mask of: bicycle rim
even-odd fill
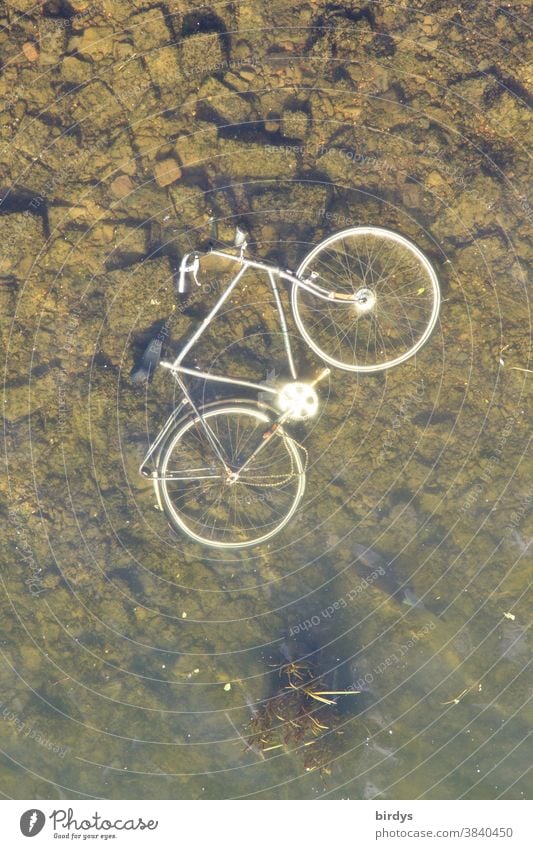
[[[274,435],[238,480],[231,485],[226,482],[227,476],[207,437],[199,417],[195,416],[181,423],[169,439],[161,455],[158,484],[162,504],[173,526],[197,542],[216,548],[239,548],[264,543],[280,531],[292,517],[302,497],[305,486],[305,472],[301,455],[294,441],[282,432]],[[226,464],[236,471],[250,456],[262,439],[271,421],[266,413],[253,407],[230,405],[206,411],[202,414],[223,451]]]
[[[372,227],[356,227],[335,234],[316,246],[302,262],[296,273],[297,278],[306,279],[314,272],[317,285],[344,297],[359,294],[361,301],[325,301],[295,285],[292,290],[292,306],[296,323],[307,344],[326,362],[342,369],[358,372],[377,372],[399,364],[411,357],[425,344],[437,321],[440,303],[440,291],[436,273],[423,253],[408,239],[384,228]]]

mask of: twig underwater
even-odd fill
[[[247,739],[249,744],[264,753],[282,749],[288,754],[300,751],[304,758],[304,765],[307,771],[315,769],[328,774],[327,764],[331,757],[332,742],[343,731],[337,730],[340,718],[337,708],[338,697],[358,695],[359,691],[352,689],[331,689],[326,686],[320,671],[320,656],[317,651],[310,654],[314,655],[312,662],[307,651],[305,659],[291,659],[289,654],[281,648],[279,662],[273,667],[277,670],[271,696],[263,701],[250,720],[250,734]]]

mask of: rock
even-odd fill
[[[54,21],[54,26],[49,26],[41,32],[40,47],[40,61],[41,65],[58,66],[64,56],[65,50],[65,27],[57,26]]]
[[[129,140],[125,134],[119,135],[114,144],[110,145],[106,150],[106,154],[108,163],[112,163],[115,169],[120,172],[129,176],[135,176],[137,169],[137,161]]]
[[[432,16],[426,15],[423,19],[422,24],[422,28],[425,34],[434,34],[438,33],[439,25]]]
[[[153,89],[153,84],[146,68],[139,58],[133,58],[127,57],[127,60],[113,68],[113,75],[112,86],[113,92],[123,107],[129,110],[137,110],[140,102],[146,99],[147,94]]]
[[[147,233],[145,227],[133,227],[120,224],[113,226],[104,224],[99,227],[93,227],[86,243],[92,250],[93,244],[96,249],[101,248],[106,251],[105,262],[106,267],[111,268],[119,267],[124,263],[132,265],[140,261],[146,253],[146,243]]]
[[[10,1],[2,4],[5,7],[2,11],[2,17],[7,14],[8,9],[6,8],[8,7],[13,11],[25,13],[29,13],[35,10],[35,3],[32,3],[32,0],[8,0]]]
[[[389,73],[388,69],[384,67],[376,66],[374,74],[374,83],[377,90],[381,92],[385,92],[389,87]]]
[[[75,18],[87,18],[91,13],[95,13],[97,11],[94,7],[95,4],[91,4],[90,0],[69,0],[69,4],[75,14]],[[78,19],[73,22],[77,23]]]
[[[49,138],[50,132],[50,128],[43,122],[28,116],[21,122],[19,135],[17,141],[17,146],[26,156],[37,159],[44,162],[47,167],[53,167],[54,160],[57,160],[57,153],[51,155],[48,149],[50,142]],[[32,172],[32,189],[39,189],[39,181],[35,182],[35,174]],[[43,183],[43,188],[49,178],[49,172]]]
[[[89,84],[76,94],[73,104],[72,114],[74,121],[79,122],[83,135],[98,135],[104,131],[106,132],[120,121],[122,116],[119,104],[107,87],[101,82],[97,80]]]
[[[181,75],[181,71],[178,62],[178,57],[175,48],[169,46],[156,49],[144,56],[144,59],[152,80],[153,84],[160,88],[167,87],[175,87],[177,82]]]
[[[475,78],[465,80],[461,80],[457,83],[450,86],[453,95],[463,99],[464,103],[470,104],[481,112],[485,112],[486,106],[484,98],[488,89],[487,81],[487,77]]]
[[[214,33],[199,34],[186,37],[181,46],[180,66],[182,74],[186,79],[197,80],[207,73],[228,69],[228,64],[223,55],[218,34]]]
[[[179,220],[183,222],[196,221],[200,221],[202,218],[207,219],[208,215],[206,199],[205,193],[200,185],[188,185],[181,182],[173,184],[169,190],[170,196],[175,207]]]
[[[26,57],[29,61],[34,62],[38,61],[39,57],[39,52],[36,46],[33,42],[27,41],[22,46],[22,51]]]
[[[404,205],[409,208],[420,208],[422,204],[421,193],[420,187],[414,183],[410,183],[405,186],[402,197]]]
[[[353,179],[357,173],[353,166],[353,161],[348,158],[346,151],[334,148],[325,148],[326,152],[321,155],[323,149],[319,148],[316,163],[318,168],[326,172],[330,180],[341,183],[348,182]],[[358,175],[356,179],[360,179]]]
[[[239,92],[243,92],[248,90],[248,83],[235,73],[233,72],[229,72],[224,75],[224,83],[229,86],[233,89]]]
[[[134,188],[134,184],[130,177],[126,175],[120,175],[112,181],[110,188],[112,193],[118,198],[122,198],[129,194]]]
[[[130,29],[136,50],[146,56],[148,51],[153,50],[169,44],[171,40],[170,36],[170,32],[165,22],[164,16],[160,9],[154,8],[147,11],[131,16],[129,29]]]
[[[90,59],[94,61],[98,61],[107,55],[111,54],[113,46],[112,38],[113,30],[109,27],[95,26],[91,26],[86,28],[81,36],[76,36],[70,39],[68,43],[68,52],[75,51],[81,56]]]
[[[192,134],[179,136],[175,144],[175,148],[176,152],[184,166],[195,165],[205,159],[209,159],[212,156],[216,155],[218,144],[218,136],[217,127],[210,125],[205,125],[205,128]]]
[[[362,111],[362,107],[353,105],[344,106],[343,111],[343,115],[345,119],[352,121],[356,121],[359,117]]]
[[[170,185],[180,179],[182,175],[181,169],[177,162],[172,158],[168,158],[155,163],[154,169],[154,175],[156,183],[161,187],[164,187]]]
[[[426,179],[426,185],[430,188],[436,188],[446,184],[446,181],[441,175],[438,171],[433,171],[429,173]]]
[[[106,212],[105,208],[100,205],[90,198],[86,198],[77,205],[72,205],[68,210],[69,218],[77,222],[90,224],[103,218]]]
[[[230,90],[223,84],[213,77],[208,77],[199,89],[194,98],[194,108],[198,104],[204,108],[208,107],[216,113],[222,121],[230,125],[246,122],[252,119],[254,113],[251,104],[239,94]]]
[[[66,82],[75,83],[80,83],[88,81],[92,76],[92,69],[90,64],[77,59],[73,56],[67,56],[63,61],[61,67],[62,76]]]
[[[128,215],[144,220],[151,217],[158,218],[166,214],[166,201],[154,180],[153,181],[138,184],[135,191],[125,196],[121,199],[120,208],[128,213]],[[181,185],[176,182],[175,186]]]
[[[220,141],[220,148],[222,155],[221,162],[225,175],[231,175],[232,179],[244,177],[272,178],[289,177],[295,174],[297,167],[297,157],[294,151],[271,145],[247,144],[225,139]]]
[[[15,213],[0,217],[2,236],[2,250],[0,258],[0,275],[13,275],[23,279],[30,271],[36,256],[44,241],[42,222],[38,216],[27,213]]]
[[[253,80],[257,73],[257,69],[252,67],[248,68],[249,67],[244,67],[239,70],[239,76],[246,81],[250,81]]]
[[[161,154],[161,148],[166,142],[164,121],[154,116],[153,120],[140,122],[134,133],[135,144],[138,154],[146,158],[151,161],[155,161],[156,157]]]
[[[528,110],[524,103],[509,91],[504,91],[493,106],[486,113],[491,128],[501,137],[512,139],[516,137],[521,131],[520,124],[527,125],[530,121],[530,115]]]
[[[303,139],[307,135],[309,123],[308,116],[306,113],[300,110],[295,111],[289,110],[284,110],[282,118],[282,127],[283,135],[290,138],[294,138]]]
[[[280,128],[280,122],[278,119],[270,118],[265,121],[264,128],[265,126],[265,131],[270,132],[277,132]]]

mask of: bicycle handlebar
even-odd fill
[[[327,301],[335,300],[356,301],[358,296],[333,292],[325,289],[314,282],[318,274],[313,271],[308,279],[297,278],[293,272],[258,261],[244,256],[246,243],[241,246],[239,255],[237,256],[216,249],[212,249],[204,254],[195,251],[184,255],[181,261],[179,270],[178,293],[183,294],[187,292],[186,272],[192,272],[196,285],[202,285],[196,276],[200,266],[200,256],[217,256],[240,264],[245,268],[254,268],[268,273],[272,273],[279,277],[303,288],[320,298]],[[189,259],[192,255],[194,258],[189,265]]]
[[[191,264],[188,264],[189,257],[191,256],[191,253],[184,255],[181,261],[179,269],[178,290],[178,294],[185,294],[187,290],[186,272],[192,272],[196,285],[200,285],[200,284],[197,278],[197,272],[199,268],[199,256],[197,252],[193,253],[194,258]]]

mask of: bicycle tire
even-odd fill
[[[197,542],[214,548],[237,549],[264,543],[282,530],[294,514],[301,500],[305,487],[305,467],[299,447],[281,428],[258,455],[254,463],[238,481],[230,486],[225,482],[222,465],[207,437],[198,415],[193,414],[178,422],[163,446],[158,461],[158,476],[155,482],[162,506],[172,526]],[[251,453],[276,418],[264,406],[226,402],[200,410],[200,415],[207,421],[224,453],[224,458],[231,467],[239,467],[245,458],[244,449]],[[173,469],[174,461],[193,465],[187,469]],[[185,479],[178,479],[187,471],[196,473]]]

